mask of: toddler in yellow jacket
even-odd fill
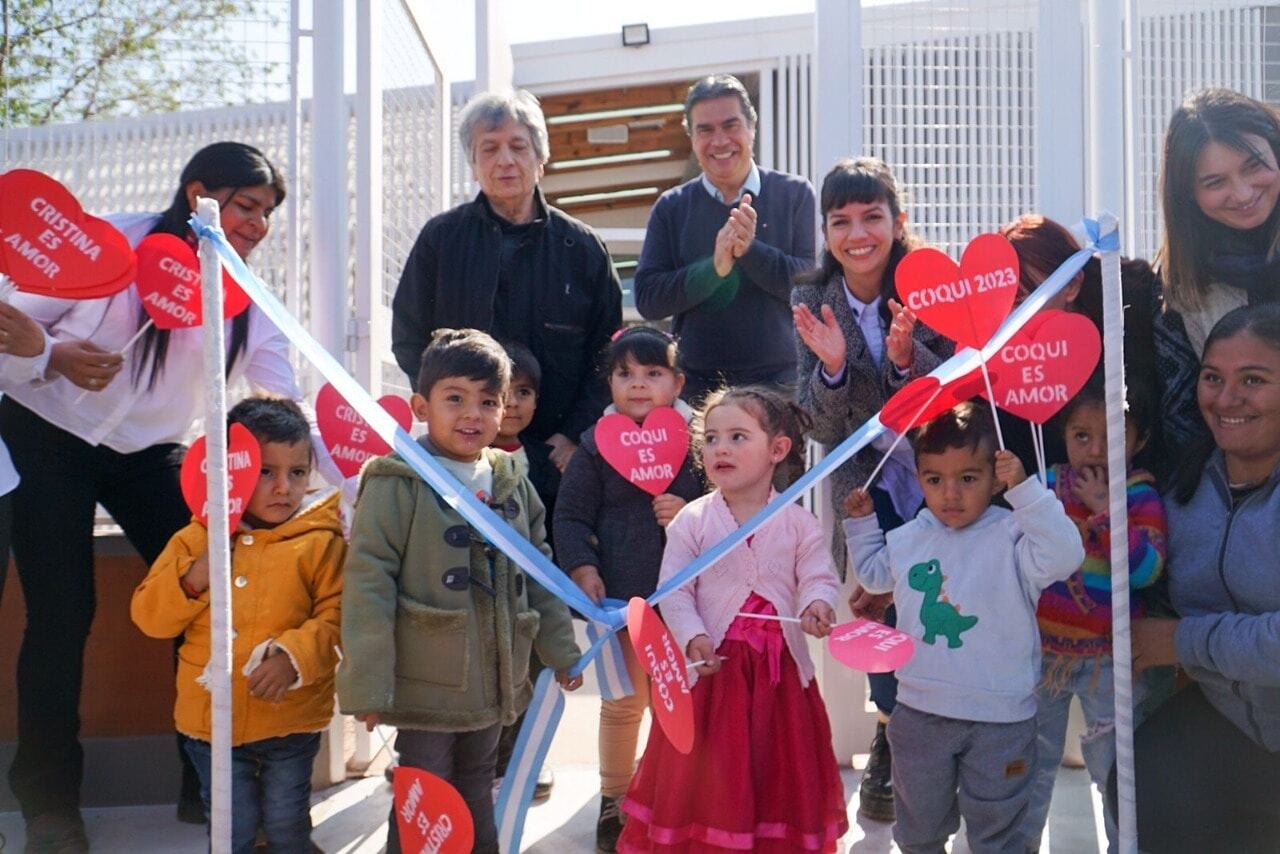
[[[322,731],[333,714],[345,544],[337,513],[338,493],[304,504],[312,463],[309,423],[295,403],[282,399],[248,398],[229,411],[228,422],[244,424],[261,444],[261,475],[238,529],[232,536],[232,622],[233,634],[232,723],[233,763],[232,823],[233,851],[252,851],[257,828],[263,827],[271,850],[310,850],[310,775]],[[175,535],[132,597],[131,618],[146,635],[159,638],[183,636],[177,672],[176,729],[188,737],[186,749],[200,777],[202,797],[209,808],[211,707],[207,675],[211,644],[207,530],[195,520]]]

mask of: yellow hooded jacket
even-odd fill
[[[335,493],[303,507],[294,517],[271,529],[238,530],[234,535],[231,568],[233,648],[232,695],[232,742],[236,745],[297,733],[321,731],[334,713],[334,672],[339,656],[342,567],[346,547],[337,513],[339,496]],[[185,637],[179,652],[175,722],[177,730],[191,737],[208,741],[211,737],[211,696],[201,678],[211,655],[211,620],[208,590],[191,600],[179,583],[208,544],[207,529],[196,520],[174,535],[132,597],[131,619],[146,635],[158,638]],[[251,697],[243,670],[256,648],[272,641],[287,653],[300,677],[279,704]]]

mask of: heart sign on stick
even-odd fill
[[[686,674],[688,667],[685,657],[671,634],[654,609],[643,598],[635,597],[629,601],[627,609],[627,625],[630,642],[642,667],[650,676],[651,708],[666,737],[677,751],[687,755],[692,749],[694,738],[694,718],[692,698]]]
[[[676,478],[688,454],[689,434],[685,419],[672,407],[658,407],[650,412],[641,426],[627,416],[617,413],[603,416],[596,424],[595,440],[601,454],[613,469],[635,486],[655,496],[663,493]]]
[[[345,400],[332,384],[326,383],[318,392],[315,405],[318,425],[325,447],[344,478],[358,474],[364,463],[371,457],[385,455],[391,451],[391,447],[376,434],[365,419]],[[412,423],[412,411],[407,401],[393,395],[386,395],[377,402],[391,415],[402,429],[408,430]]]
[[[445,780],[424,770],[401,765],[396,767],[393,776],[393,795],[401,850],[418,854],[469,854],[474,841],[474,827],[471,813],[460,793]]]
[[[124,289],[134,277],[135,256],[126,239],[112,224],[85,213],[76,199],[64,186],[49,176],[35,170],[15,169],[0,175],[0,271],[9,275],[20,289],[36,293],[79,299],[106,296]]]
[[[1085,315],[1055,310],[1040,312],[1021,328],[992,360],[992,389],[996,397],[994,404],[1032,422],[1043,425],[1078,393],[1097,366],[1101,353],[1101,338],[1095,326]]]
[[[260,449],[257,439],[242,423],[231,424],[228,434],[227,452],[229,529],[234,531],[248,506],[261,472]],[[184,459],[180,474],[181,490],[187,505],[203,525],[208,525],[206,447],[206,436],[200,436],[191,446]]]
[[[941,251],[930,248],[914,249],[902,259],[895,271],[895,285],[902,303],[912,310],[920,320],[936,331],[963,346],[982,347],[1003,321],[1013,306],[1019,283],[1019,263],[1015,250],[1007,239],[991,232],[974,238],[965,249],[959,266]]]
[[[879,416],[882,424],[900,434],[928,422],[962,402],[979,395],[984,388],[984,382],[980,369],[976,369],[944,385],[934,376],[926,376],[914,380],[894,394],[885,404]],[[993,378],[997,375],[992,371]]]
[[[890,672],[898,669],[909,661],[914,651],[914,641],[910,636],[896,629],[874,621],[865,619],[855,619],[849,622],[834,627],[828,638],[828,648],[832,656],[839,662],[852,669],[870,673]]]
[[[200,266],[196,253],[186,241],[172,234],[156,233],[145,237],[136,247],[137,265],[136,284],[143,307],[159,329],[175,329],[199,326],[202,322],[202,304],[200,284]],[[249,298],[224,268],[223,273],[224,299],[223,308],[226,319],[238,315],[248,307]]]

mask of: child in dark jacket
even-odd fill
[[[702,495],[703,487],[688,454],[666,492],[653,497],[621,475],[601,455],[592,426],[582,434],[580,446],[565,472],[555,512],[555,540],[557,557],[581,589],[597,603],[607,596],[623,600],[650,595],[656,588],[665,544],[664,528],[687,502]],[[688,421],[693,412],[679,397],[685,377],[677,365],[675,343],[668,335],[653,328],[637,326],[615,335],[608,352],[608,382],[613,401],[605,414],[620,413],[640,424],[657,407],[674,406]],[[623,632],[621,647],[634,691],[629,697],[602,701],[599,741],[602,800],[597,827],[597,849],[613,852],[621,827],[618,801],[627,791],[634,769],[640,723],[649,698],[648,680]]]

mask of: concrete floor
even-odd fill
[[[556,783],[552,798],[529,809],[521,850],[533,854],[575,854],[594,851],[594,831],[599,802],[596,732],[600,697],[590,670],[583,688],[567,696],[564,715],[547,762],[555,771]],[[391,792],[382,774],[385,753],[369,769],[374,776],[354,779],[312,794],[313,841],[327,854],[376,854],[384,848]],[[108,854],[203,854],[207,848],[204,828],[176,822],[173,805],[85,809],[84,816],[93,851]],[[1083,770],[1060,769],[1046,839],[1040,850],[1046,854],[1095,854],[1105,851],[1100,802]],[[855,824],[841,841],[843,851],[864,854],[885,854],[898,851],[891,841],[891,826],[870,821],[864,825]],[[0,854],[15,854],[23,849],[24,839],[22,817],[16,812],[0,812]],[[843,770],[844,790],[849,796],[849,817],[856,822],[859,770]],[[951,846],[951,854],[968,854],[962,830]],[[639,739],[642,747],[647,739],[647,721]],[[855,756],[855,767],[861,768],[866,756]]]
[[[549,755],[557,779],[552,798],[530,809],[521,850],[533,854],[573,854],[594,851],[594,829],[599,797],[594,740],[580,735],[594,730],[599,697],[582,692],[568,697],[564,720]],[[385,844],[385,820],[390,804],[390,788],[381,776],[351,780],[313,795],[314,842],[328,854],[377,854]],[[199,854],[207,849],[203,828],[177,823],[172,805],[85,810],[85,820],[94,852],[129,854]],[[1059,773],[1046,844],[1040,849],[1049,854],[1094,854],[1105,849],[1105,840],[1100,840],[1101,807],[1083,770],[1063,768]],[[872,822],[853,826],[842,841],[843,851],[865,854],[895,853],[890,826]],[[20,814],[0,813],[1,852],[13,854],[22,850],[24,839]],[[843,773],[846,793],[850,794],[849,816],[856,817],[859,771],[847,768]],[[953,854],[970,851],[960,836],[951,844]]]

